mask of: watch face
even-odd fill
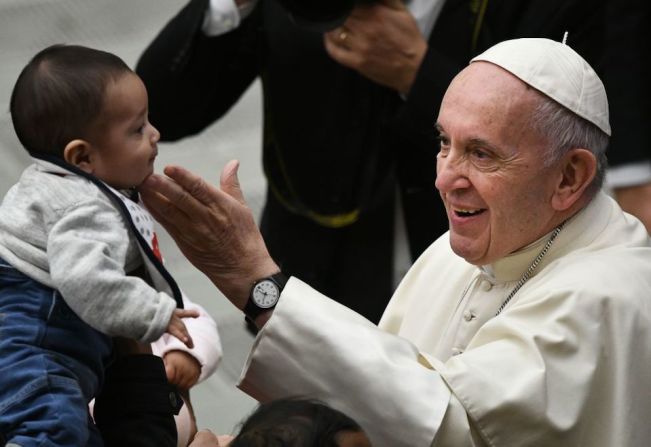
[[[262,308],[269,308],[275,305],[279,299],[280,293],[278,286],[272,280],[266,279],[257,283],[254,287],[251,296],[256,305]]]

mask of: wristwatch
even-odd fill
[[[259,280],[254,283],[250,292],[248,300],[244,308],[244,312],[248,319],[253,321],[262,313],[275,307],[278,302],[280,295],[288,280],[288,278],[281,272]]]

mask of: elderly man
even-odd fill
[[[318,397],[355,418],[369,434],[374,446],[641,446],[651,438],[651,381],[647,370],[651,362],[651,242],[642,224],[600,191],[610,130],[606,95],[602,83],[588,64],[568,46],[544,39],[520,39],[501,43],[479,56],[453,80],[444,98],[436,125],[440,133],[437,185],[447,211],[451,230],[432,245],[413,266],[395,294],[378,326],[323,296],[295,277],[286,282],[266,250],[237,184],[237,163],[229,163],[222,172],[221,190],[210,187],[203,180],[176,166],[165,169],[171,180],[152,176],[143,191],[145,199],[191,261],[261,328],[242,377],[240,388],[261,401],[294,394]]]

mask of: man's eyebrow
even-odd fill
[[[497,146],[484,139],[480,138],[472,138],[468,140],[468,141],[470,145],[477,146],[485,147],[494,151],[500,151],[500,147]]]
[[[486,148],[496,153],[505,153],[504,149],[482,138],[474,137],[467,140],[468,145],[474,146],[478,146]],[[440,133],[445,132],[443,126],[439,122],[435,122],[434,128]]]
[[[484,139],[480,138],[472,138],[468,140],[468,147],[480,147],[486,149],[490,151],[496,156],[506,160],[514,157],[517,151],[516,149],[503,146],[499,146],[492,143]]]

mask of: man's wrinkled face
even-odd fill
[[[476,266],[489,264],[535,241],[553,228],[552,220],[554,216],[551,199],[555,186],[561,175],[560,168],[555,164],[547,168],[543,167],[543,157],[546,150],[546,143],[535,130],[531,129],[531,115],[540,98],[540,94],[506,71],[490,63],[474,62],[453,80],[442,102],[437,124],[440,135],[440,151],[437,157],[437,175],[436,186],[444,202],[450,225],[450,243],[454,252]]]

